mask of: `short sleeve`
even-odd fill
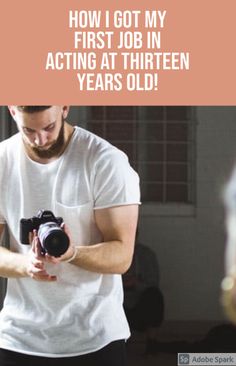
[[[140,204],[140,196],[139,179],[138,175],[130,165],[126,155],[115,147],[114,149],[110,149],[99,158],[96,164],[93,189],[94,199],[94,208],[97,209],[110,207],[119,205]]]

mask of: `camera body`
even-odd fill
[[[47,253],[53,256],[58,257],[65,253],[69,246],[69,239],[66,233],[62,230],[61,225],[63,223],[63,219],[60,217],[56,217],[51,211],[45,210],[40,210],[37,215],[27,219],[23,217],[20,221],[20,240],[22,244],[29,244],[29,233],[37,230],[41,248],[42,255],[43,254]]]

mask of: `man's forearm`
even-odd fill
[[[0,277],[8,278],[12,278],[27,277],[27,257],[22,254],[18,253],[11,252],[11,251],[3,247],[0,247]]]
[[[127,243],[123,243],[120,241],[110,241],[88,246],[81,246],[77,247],[78,251],[76,256],[71,263],[89,271],[101,273],[122,274],[126,272],[131,264],[133,252],[133,245],[127,245]]]
[[[138,215],[138,205],[125,205],[123,206],[119,206],[96,210],[94,215],[97,226],[101,233],[103,238],[103,242],[94,245],[82,246],[78,248],[78,252],[75,258],[70,262],[86,270],[94,272],[112,274],[122,274],[127,271],[132,261],[135,237]]]

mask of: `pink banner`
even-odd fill
[[[236,105],[236,95],[235,91],[236,77],[235,19],[236,5],[235,0],[206,0],[192,1],[186,0],[172,1],[168,0],[124,1],[113,2],[109,1],[42,0],[38,2],[30,0],[10,1],[1,4],[0,21],[1,47],[0,87],[0,104],[60,104],[91,105]]]

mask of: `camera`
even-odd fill
[[[56,257],[60,256],[66,252],[69,246],[69,239],[68,235],[60,227],[64,220],[60,217],[55,217],[51,211],[44,210],[40,210],[37,215],[29,219],[23,218],[20,221],[20,240],[22,244],[29,244],[29,233],[37,229],[42,254],[48,253],[50,255]]]

